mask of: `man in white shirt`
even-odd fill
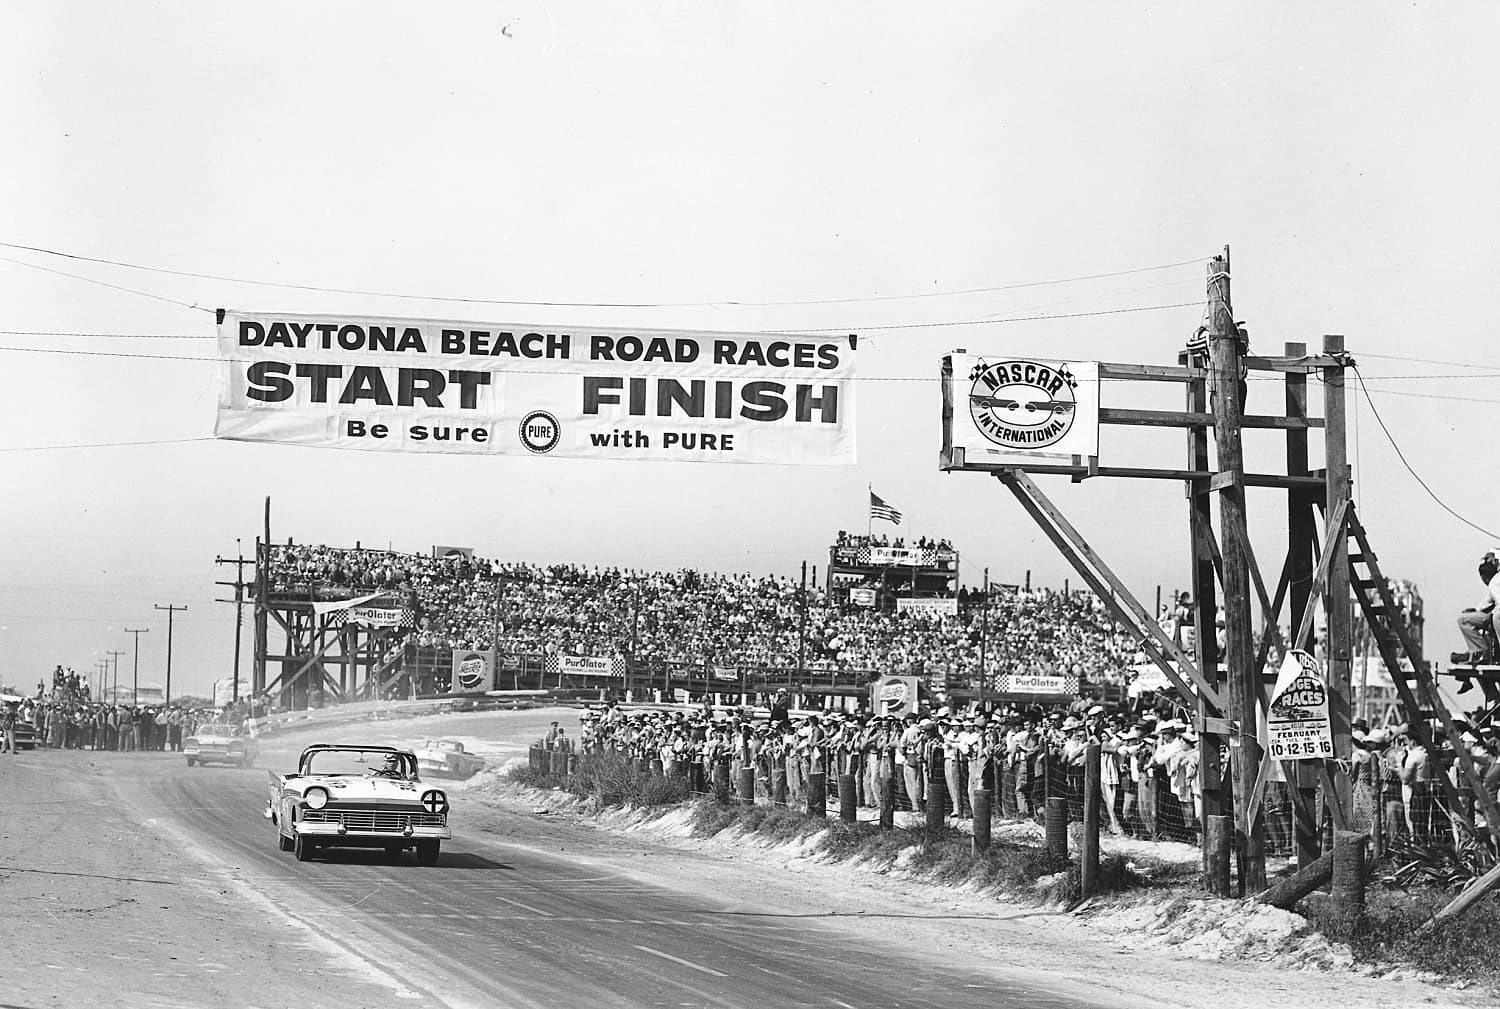
[[[1458,626],[1468,649],[1468,653],[1453,653],[1449,659],[1455,664],[1476,664],[1490,660],[1491,641],[1486,635],[1486,628],[1500,638],[1500,585],[1500,548],[1493,548],[1481,558],[1478,570],[1480,579],[1486,585],[1486,595],[1479,607],[1465,609],[1458,617]]]

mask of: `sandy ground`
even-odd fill
[[[530,847],[690,893],[712,893],[753,913],[816,919],[852,942],[890,944],[936,963],[963,961],[1000,965],[1016,976],[1105,1005],[1206,1006],[1231,998],[1238,1009],[1284,1009],[1289,1005],[1357,1005],[1374,1009],[1497,1004],[1491,995],[1443,988],[1409,976],[1378,978],[1340,968],[1338,951],[1312,945],[1296,970],[1294,921],[1263,922],[1260,932],[1283,932],[1291,946],[1249,942],[1224,924],[1245,916],[1236,904],[1180,916],[1176,933],[1138,908],[1108,908],[1090,917],[1007,902],[964,890],[929,885],[895,872],[821,862],[795,846],[765,846],[750,838],[693,839],[681,813],[651,819],[619,813],[596,816],[556,792],[539,796],[507,784],[497,769],[451,788],[469,826],[504,833],[504,843]],[[0,925],[0,1006],[372,1006],[441,1004],[278,911],[235,879],[235,867],[164,831],[133,803],[131,783],[145,755],[42,751],[0,758],[0,889],[7,898]],[[553,716],[567,720],[573,712],[542,712],[428,717],[381,726],[381,737],[417,743],[425,736],[457,736],[498,764],[517,755]],[[299,738],[273,743],[261,765],[279,766]],[[370,726],[318,730],[319,738],[370,737]]]

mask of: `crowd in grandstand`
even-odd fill
[[[963,592],[957,614],[890,612],[832,605],[822,588],[810,587],[804,595],[798,582],[781,576],[506,563],[461,555],[441,557],[290,544],[272,550],[268,584],[273,592],[316,596],[364,591],[390,591],[406,596],[422,614],[418,643],[509,652],[633,657],[637,664],[674,663],[845,670],[973,677],[983,652],[990,678],[1002,673],[1074,673],[1093,682],[1120,683],[1141,658],[1136,644],[1091,593],[1005,587],[992,591],[987,608],[980,593]]]

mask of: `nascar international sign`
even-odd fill
[[[943,359],[945,450],[962,449],[966,464],[1026,457],[1098,457],[1099,369],[1098,362],[1076,362],[955,353]]]
[[[227,439],[396,452],[755,463],[848,464],[855,463],[854,354],[850,339],[809,336],[455,322],[419,319],[238,313],[225,311],[218,326],[220,389],[215,436]]]

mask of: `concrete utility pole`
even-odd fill
[[[122,650],[110,650],[106,653],[113,659],[114,679],[116,689],[118,685],[118,663],[119,657],[125,652]],[[101,696],[105,691],[105,687],[101,683]],[[107,675],[104,682],[108,682]],[[113,700],[112,694],[110,699]],[[102,697],[97,699],[103,699]]]
[[[155,610],[168,612],[169,618],[169,632],[166,663],[166,679],[164,691],[164,705],[170,704],[172,653],[173,631],[173,617],[175,612],[186,611],[188,607],[184,606],[179,607],[170,604],[166,606],[154,605]]]
[[[1208,263],[1207,293],[1209,298],[1210,404],[1214,418],[1217,475],[1212,482],[1218,489],[1221,520],[1225,625],[1226,635],[1225,662],[1229,691],[1230,718],[1238,745],[1230,745],[1236,825],[1242,833],[1241,883],[1247,896],[1260,893],[1266,886],[1263,815],[1249,819],[1250,801],[1263,757],[1257,731],[1260,690],[1253,647],[1242,443],[1243,411],[1241,361],[1244,350],[1231,308],[1229,250]],[[1209,633],[1211,628],[1198,628],[1199,633]]]
[[[124,632],[133,634],[135,637],[134,660],[132,688],[132,706],[138,705],[138,682],[139,660],[139,633],[149,633],[149,629],[134,629],[126,628]]]
[[[238,540],[239,554],[237,559],[216,558],[215,564],[236,564],[236,577],[234,582],[216,582],[219,586],[232,587],[235,591],[235,598],[231,600],[215,600],[219,602],[233,603],[236,608],[235,640],[233,658],[233,673],[232,696],[233,702],[237,703],[239,696],[238,690],[241,652],[241,638],[243,618],[244,591],[247,585],[244,579],[244,569],[247,564],[253,565],[254,561],[246,561]]]

